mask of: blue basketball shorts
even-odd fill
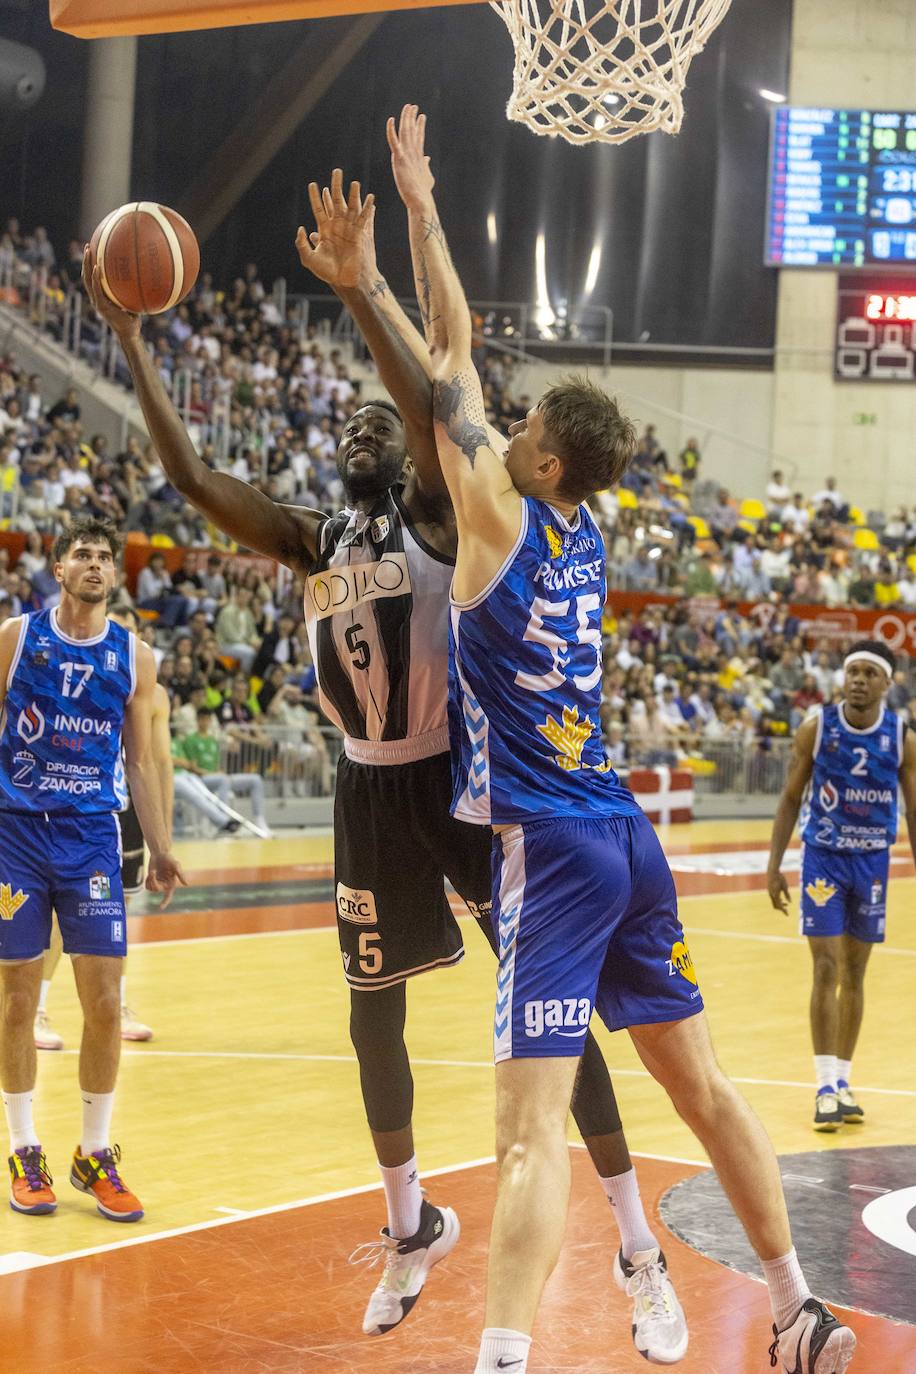
[[[864,943],[882,943],[885,938],[887,885],[889,870],[889,849],[857,853],[839,853],[808,844],[803,847],[801,876],[800,933],[806,937],[850,935]]]
[[[124,957],[126,953],[126,913],[121,876],[120,830],[115,815],[106,813],[89,816],[60,816],[15,812],[0,812],[0,960],[16,961],[36,959],[49,945],[52,909],[56,911],[66,953]]]
[[[494,835],[493,859],[494,887],[493,923],[500,946],[493,1049],[496,1061],[515,1057],[574,1056],[581,1054],[593,1009],[610,1030],[683,1019],[702,1010],[703,1002],[679,917],[673,878],[655,832],[645,815],[597,819],[552,819],[517,825]]]

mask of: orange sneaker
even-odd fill
[[[81,1155],[81,1146],[76,1147],[71,1166],[70,1181],[78,1190],[91,1193],[95,1200],[98,1212],[108,1219],[120,1222],[138,1222],[144,1215],[142,1206],[136,1196],[129,1191],[121,1178],[117,1167],[121,1156],[120,1147],[116,1144],[110,1149],[99,1150],[87,1156]]]
[[[50,1214],[56,1210],[57,1201],[50,1185],[53,1180],[47,1168],[46,1158],[39,1145],[18,1148],[9,1158],[11,1182],[10,1207],[21,1214],[34,1215]]]

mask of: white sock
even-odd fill
[[[475,1374],[494,1374],[499,1370],[511,1370],[513,1374],[525,1374],[532,1337],[513,1330],[497,1328],[488,1328],[483,1331]]]
[[[798,1261],[794,1246],[787,1255],[768,1261],[760,1261],[769,1290],[769,1296],[775,1322],[780,1331],[785,1329],[795,1317],[805,1300],[812,1296]]]
[[[46,1010],[46,1006],[49,989],[51,985],[51,979],[46,980],[42,980],[40,984],[40,993],[37,1011],[43,1014]]]
[[[600,1180],[614,1211],[620,1233],[622,1253],[625,1259],[630,1260],[634,1253],[657,1248],[658,1244],[650,1228],[644,1212],[635,1170],[632,1166],[626,1173]]]
[[[401,1166],[389,1168],[380,1165],[388,1213],[388,1230],[391,1235],[399,1239],[406,1239],[415,1235],[420,1227],[422,1196],[416,1158],[415,1155]]]
[[[39,1143],[33,1121],[32,1113],[33,1091],[18,1093],[2,1093],[4,1109],[10,1136],[10,1152]]]
[[[83,1121],[81,1139],[81,1154],[88,1155],[110,1147],[110,1129],[115,1096],[114,1092],[103,1094],[91,1094],[81,1089],[81,1096],[83,1104]]]
[[[126,986],[127,980],[126,975],[123,975],[120,980],[120,1003],[122,1007],[126,1005]]]
[[[836,1062],[837,1070],[837,1086],[843,1085],[847,1087],[851,1084],[851,1060],[845,1060],[837,1058]]]
[[[837,1079],[837,1058],[832,1055],[814,1055],[814,1059],[817,1088],[818,1092],[827,1089],[835,1090]]]

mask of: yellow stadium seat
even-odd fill
[[[153,547],[162,548],[172,548],[176,547],[173,539],[169,536],[162,534],[156,533],[151,536],[150,542]]]
[[[912,572],[916,574],[916,554],[910,554],[906,561],[908,569]]]
[[[680,489],[682,486],[682,479],[681,474],[672,472],[667,474],[663,480],[665,484]]]
[[[854,531],[853,542],[855,548],[861,551],[876,551],[880,550],[880,542],[875,532],[867,528],[859,528]]]
[[[864,525],[865,521],[863,513],[860,508],[850,506],[849,515],[850,522],[855,526],[860,527]]]
[[[747,532],[754,534],[757,530],[757,523],[753,519],[743,518],[737,522],[737,527]]]
[[[756,499],[749,498],[743,500],[739,508],[739,515],[742,519],[749,520],[758,521],[765,518],[767,513],[766,508],[762,502]]]
[[[633,491],[628,488],[620,488],[617,493],[618,502],[620,509],[636,509],[638,505],[637,497]]]
[[[709,527],[705,519],[699,516],[689,516],[688,521],[694,529],[697,539],[708,539],[711,537]]]

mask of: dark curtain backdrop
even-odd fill
[[[339,165],[377,193],[379,262],[398,292],[411,287],[404,217],[390,177],[383,121],[411,99],[430,115],[430,150],[438,179],[440,209],[469,297],[527,302],[535,298],[535,246],[539,233],[545,236],[547,284],[552,307],[610,306],[618,341],[767,347],[774,341],[775,272],[762,267],[769,112],[758,89],[786,90],[792,0],[734,0],[726,20],[691,68],[683,130],[676,139],[657,133],[618,147],[574,148],[506,121],[512,57],[508,32],[486,5],[391,13],[203,249],[204,266],[224,281],[253,258],[266,281],[283,274],[292,290],[319,290],[299,266],[291,242],[307,207],[306,185]],[[181,206],[182,191],[310,26],[282,24],[140,39],[132,195]],[[34,111],[0,124],[0,215],[18,214],[25,226],[43,222],[61,246],[75,229],[80,184],[81,116],[87,73],[87,44],[50,31],[45,3],[0,2],[0,34],[38,47],[48,64],[47,93]],[[601,264],[592,294],[584,296],[588,267],[597,244]],[[497,243],[491,244],[486,228],[488,214],[496,217]]]

